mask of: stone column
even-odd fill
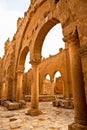
[[[17,72],[17,81],[16,94],[16,101],[21,100],[23,100],[23,86],[22,82],[23,78],[23,69],[19,68]]]
[[[83,79],[82,68],[80,55],[79,50],[79,41],[76,35],[71,37],[70,36],[68,43],[69,41],[69,50],[70,60],[71,70],[72,86],[73,91],[74,105],[75,116],[74,118],[75,122],[73,124],[69,125],[69,130],[87,130],[87,110],[86,101],[85,92]]]
[[[2,86],[1,94],[1,98],[7,99],[7,89],[5,81],[3,81]]]
[[[46,94],[45,84],[45,80],[44,78],[42,89],[42,94]]]
[[[31,109],[27,111],[29,112],[25,113],[28,115],[36,116],[40,114],[41,114],[41,112],[38,107],[39,105],[39,73],[38,66],[39,62],[35,60],[33,60],[32,62],[31,60],[33,74],[33,82],[31,88]]]
[[[17,79],[13,78],[12,89],[12,101],[14,102],[16,99],[16,80]]]
[[[72,89],[71,78],[70,65],[69,57],[69,53],[68,49],[65,49],[64,57],[65,71],[64,84],[64,97],[69,99],[70,98],[72,97]]]
[[[54,95],[54,79],[52,79],[51,82],[51,95]]]
[[[82,67],[84,76],[85,90],[86,96],[86,104],[87,102],[87,45],[83,45],[80,49],[81,59],[82,63]]]

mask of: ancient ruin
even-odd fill
[[[14,36],[12,42],[8,39],[5,44],[5,53],[3,57],[4,58],[0,58],[0,99],[15,102],[21,101],[22,106],[26,102],[22,102],[26,97],[26,95],[30,95],[31,104],[31,108],[27,111],[27,115],[38,115],[42,113],[39,107],[39,95],[48,95],[53,96],[57,94],[61,94],[65,99],[72,99],[73,97],[74,103],[74,122],[68,126],[68,130],[87,130],[87,103],[86,105],[87,99],[87,1],[85,0],[31,0],[31,4],[28,10],[24,14],[24,18],[19,18],[17,22],[17,31]],[[43,42],[45,37],[52,27],[59,23],[62,25],[63,36],[64,36],[63,40],[65,43],[65,49],[60,49],[60,52],[54,56],[50,56],[49,58],[45,59],[42,58],[41,53]],[[30,61],[32,68],[26,73],[24,73],[24,67],[26,56],[29,51],[30,53]],[[61,77],[58,78],[54,84],[54,76],[57,71],[61,72]],[[50,81],[47,81],[45,77],[48,73],[50,76]],[[9,109],[12,109],[13,105],[12,107]]]

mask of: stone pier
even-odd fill
[[[22,84],[23,80],[22,82],[23,78],[23,67],[19,67],[17,73],[17,82],[16,95],[16,101],[24,99],[23,98],[23,82]]]
[[[37,116],[38,115],[42,113],[39,109],[39,75],[38,64],[40,64],[36,61],[31,61],[33,73],[33,82],[31,88],[31,109],[28,110],[27,115]]]
[[[76,34],[73,34],[76,36],[71,36],[73,37],[69,39],[69,47],[70,59],[71,71],[72,85],[73,91],[74,105],[74,109],[75,113],[74,118],[75,122],[73,124],[69,125],[69,130],[87,130],[87,110],[86,99],[84,85],[83,79],[82,68],[81,63],[81,59],[79,51],[79,42],[78,38]]]

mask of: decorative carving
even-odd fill
[[[74,30],[75,31],[68,34],[68,35],[63,38],[63,41],[69,43],[78,43],[79,40],[77,28]]]
[[[32,65],[38,65],[41,61],[42,60],[35,59],[31,59],[30,62]]]

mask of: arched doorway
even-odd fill
[[[44,24],[40,29],[34,43],[35,44],[31,46],[33,47],[31,50],[31,61],[33,73],[33,77],[35,79],[33,79],[34,81],[32,85],[31,96],[31,109],[27,112],[31,115],[35,114],[34,113],[33,109],[36,111],[38,108],[39,100],[39,73],[38,69],[39,70],[38,66],[41,61],[42,55],[41,55],[43,43],[44,43],[44,40],[47,34],[52,28],[53,27],[57,24],[59,23],[59,21],[55,19],[50,19],[52,20],[49,20],[46,22]],[[38,109],[37,115],[38,115],[39,111]],[[36,115],[36,112],[35,113]]]
[[[44,39],[41,53],[42,57],[47,58],[51,55],[55,55],[59,53],[59,49],[62,48],[64,49],[65,48],[65,44],[62,39],[63,37],[61,24],[56,24],[56,25],[52,27],[45,37],[45,39]]]
[[[38,94],[39,96],[38,89],[39,89],[38,86],[39,86],[38,79],[38,65],[41,59],[41,52],[44,39],[47,33],[52,27],[58,23],[59,22],[53,19],[51,20],[49,22],[49,20],[46,22],[40,30],[36,38],[35,42],[33,46],[34,47],[33,49],[32,56],[35,56],[31,58],[34,59],[32,62],[33,67],[34,81],[32,92],[31,106],[31,110],[27,112],[32,115],[34,114],[34,112],[35,110],[35,115],[38,108],[37,116],[39,113],[38,105],[39,101]],[[71,50],[74,50],[72,49],[69,50],[70,54],[71,55],[73,55],[70,58],[71,61],[70,61],[72,65],[72,71],[73,69],[72,78],[73,78],[75,82],[76,79],[75,78],[77,74],[75,73],[77,72],[75,68],[74,69],[75,65],[74,67],[75,64],[73,65],[74,62],[71,60],[74,59],[74,55],[75,56],[78,57],[75,61],[78,67],[79,65],[81,71],[81,67],[79,63],[78,64],[78,60],[80,60],[82,59],[79,59],[78,49],[78,47],[74,49],[77,51],[75,53]],[[82,102],[81,105],[78,101],[78,103],[80,106],[80,108],[77,104],[76,102],[75,106],[75,110],[76,114],[75,112],[76,117],[79,117],[82,118],[79,116],[83,114],[79,114],[78,111],[78,106],[81,111],[82,112],[81,106]],[[74,97],[76,101],[77,100],[79,101],[79,97],[82,95],[77,96],[76,91],[74,90],[76,90],[75,86],[76,86],[74,82],[73,81],[74,85],[73,83],[74,95],[75,93]],[[80,86],[80,90],[83,89],[82,88],[80,84],[78,83],[80,82],[76,83],[79,89],[79,84]],[[82,85],[82,79],[80,76],[79,81],[80,79],[81,83]],[[78,74],[80,74],[82,73],[78,71]],[[84,103],[85,105],[85,101],[84,99]],[[76,121],[77,122],[78,122],[77,118]],[[83,90],[82,90],[83,92],[85,91]],[[85,95],[84,93],[83,97]],[[85,118],[84,115],[83,118]],[[77,52],[77,56],[76,55]],[[78,91],[80,92],[81,92],[81,91]],[[41,35],[42,34],[44,35]],[[85,100],[85,97],[84,98]],[[34,111],[33,110],[34,108]],[[86,114],[86,111],[85,112]]]
[[[59,72],[61,71],[57,71],[54,76],[54,92],[57,96],[57,93],[59,95],[63,95],[64,88],[64,84],[61,73]]]
[[[48,95],[50,95],[51,84],[50,79],[50,75],[48,74],[46,74],[44,78],[43,85],[43,94]]]
[[[26,86],[27,79],[25,78],[24,80],[24,77],[26,77],[26,72],[24,71],[27,71],[28,73],[28,71],[31,66],[32,65],[28,65],[29,63],[30,58],[29,55],[29,48],[28,47],[24,47],[22,51],[20,53],[18,62],[17,73],[17,81],[16,96],[16,100],[20,100],[24,99],[25,93],[26,95],[26,91],[28,88],[28,86]]]
[[[26,56],[24,67],[23,81],[23,88],[24,98],[26,94],[27,95],[30,95],[31,93],[31,84],[32,80],[31,67],[32,69],[30,62],[30,52],[28,52]],[[31,75],[31,76],[30,77],[30,75]]]

